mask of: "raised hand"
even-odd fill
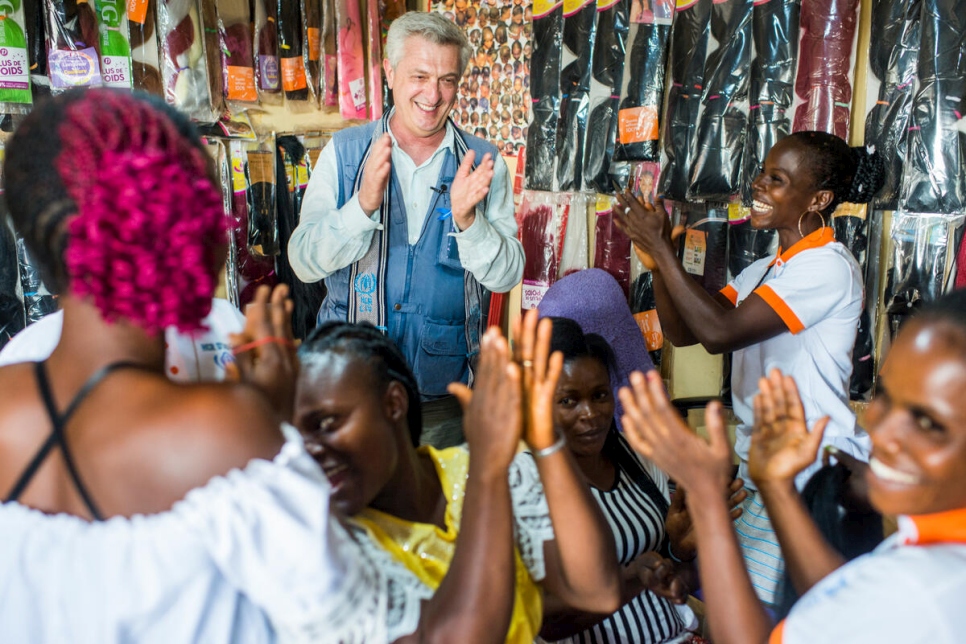
[[[490,327],[482,338],[479,364],[472,390],[461,383],[451,383],[447,390],[458,399],[464,411],[464,432],[474,462],[502,470],[508,468],[516,453],[522,434],[521,374],[519,366],[511,360],[508,343],[497,327]]]
[[[633,241],[635,249],[645,266],[652,270],[657,264],[653,256],[662,248],[670,248],[672,235],[671,225],[662,200],[658,198],[651,204],[627,192],[617,193],[614,208],[617,226]],[[683,229],[676,234],[680,235]]]
[[[673,563],[655,552],[645,552],[628,565],[636,569],[637,576],[645,588],[659,596],[669,600],[676,604],[685,604],[691,589],[683,577],[678,574]]]
[[[672,497],[670,506],[666,517],[665,528],[670,541],[671,551],[675,557],[687,562],[697,555],[697,542],[690,513],[687,508],[686,499],[686,493],[683,488],[679,488]],[[733,520],[741,516],[743,510],[739,507],[749,494],[744,488],[744,481],[740,478],[736,478],[728,486],[725,491],[728,501],[731,516]]]
[[[624,409],[623,423],[626,437],[634,449],[660,467],[683,488],[688,490],[706,485],[722,491],[730,483],[732,464],[731,449],[726,436],[720,402],[711,402],[706,409],[706,422],[711,442],[706,442],[695,434],[684,422],[669,400],[659,375],[654,370],[645,375],[635,371],[630,377],[631,387],[623,387],[619,393]]]
[[[464,231],[472,225],[475,220],[477,204],[484,199],[488,192],[494,175],[494,160],[489,153],[485,154],[477,167],[473,169],[475,154],[474,150],[468,150],[455,176],[450,189],[450,205],[454,222],[460,231]]]
[[[358,195],[359,204],[366,214],[370,215],[381,207],[385,191],[391,176],[391,163],[392,139],[389,134],[385,133],[372,143],[372,147],[363,172],[363,176]]]
[[[829,419],[825,417],[818,421],[810,433],[807,428],[804,410],[794,379],[784,375],[774,368],[767,377],[759,380],[759,393],[754,399],[754,425],[749,453],[749,474],[757,485],[792,482],[796,475],[815,462],[824,431]]]
[[[229,335],[229,340],[232,345],[235,359],[234,367],[227,370],[227,377],[253,385],[265,394],[283,421],[290,421],[292,416],[296,383],[299,367],[292,330],[291,319],[293,308],[287,284],[280,284],[271,289],[266,284],[258,288],[253,299],[246,307],[245,326],[241,333]]]
[[[513,329],[514,347],[514,360],[522,366],[524,411],[524,438],[531,449],[540,450],[552,446],[558,438],[554,432],[553,413],[554,395],[563,364],[563,355],[557,352],[550,356],[550,346],[552,334],[552,321],[548,319],[538,320],[538,310],[533,309],[514,321]]]

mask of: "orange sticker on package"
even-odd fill
[[[656,108],[650,106],[634,107],[619,110],[619,139],[621,144],[627,144],[657,140],[659,136],[658,127],[658,114]]]
[[[148,7],[149,7],[149,0],[127,0],[127,9],[128,21],[140,24],[144,24],[146,20]]]
[[[280,58],[282,77],[282,83],[284,91],[294,91],[307,88],[307,83],[303,59],[300,57],[293,57],[289,58]]]
[[[227,99],[247,102],[256,102],[258,98],[255,83],[254,67],[241,66],[227,66],[228,80],[228,84]]]
[[[634,318],[640,328],[644,338],[648,351],[656,351],[663,347],[664,338],[656,308],[651,310],[637,313],[634,314]]]

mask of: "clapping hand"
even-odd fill
[[[623,423],[626,437],[634,449],[660,467],[684,489],[691,490],[699,486],[722,490],[731,482],[732,452],[726,433],[719,402],[710,402],[706,409],[706,420],[710,442],[705,442],[687,426],[669,400],[660,377],[654,370],[645,375],[637,371],[630,376],[631,386],[622,388],[619,393],[624,409]]]
[[[548,319],[538,320],[538,310],[532,309],[520,319],[515,320],[513,329],[515,361],[522,366],[524,410],[524,437],[529,447],[534,450],[546,449],[554,444],[557,439],[554,431],[553,414],[554,395],[563,364],[563,356],[558,351],[550,355],[550,345],[552,333],[552,321]]]
[[[489,191],[494,174],[494,160],[489,153],[485,154],[478,166],[474,170],[475,151],[468,150],[452,182],[450,193],[450,206],[454,222],[460,231],[464,231],[472,225],[475,220],[477,204],[483,200]]]
[[[509,344],[496,327],[490,327],[481,340],[480,358],[475,375],[473,390],[461,383],[451,383],[447,390],[459,400],[464,413],[464,431],[471,454],[475,462],[505,473],[515,455],[522,435],[521,386],[520,367],[511,360]]]
[[[258,288],[252,301],[247,305],[245,313],[245,326],[242,332],[230,335],[229,340],[233,348],[235,363],[226,367],[226,379],[249,383],[264,393],[282,420],[290,421],[292,416],[296,383],[299,367],[291,324],[293,304],[289,296],[288,286],[280,284],[271,289],[266,284]]]
[[[829,419],[825,417],[817,421],[812,431],[808,432],[804,410],[794,379],[774,368],[767,377],[759,380],[759,392],[754,399],[754,426],[749,453],[749,473],[753,481],[759,486],[775,483],[792,483],[796,475],[815,462],[823,435]]]
[[[384,133],[372,143],[370,152],[363,171],[363,176],[358,195],[359,205],[368,217],[381,207],[386,188],[391,177],[391,166],[392,138],[388,133]]]

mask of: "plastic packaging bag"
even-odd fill
[[[547,191],[555,189],[555,172],[557,153],[557,131],[560,109],[561,54],[563,38],[563,10],[562,1],[533,8],[533,43],[531,61],[532,120],[528,128],[525,178],[527,189]]]
[[[381,118],[383,113],[382,52],[382,38],[381,31],[382,25],[380,17],[380,3],[372,2],[367,2],[367,45],[366,49],[367,61],[367,79],[369,110],[369,119],[374,120]]]
[[[337,45],[337,27],[335,7],[335,0],[323,0],[324,4],[323,19],[322,42],[323,51],[322,56],[322,64],[323,68],[321,93],[323,106],[335,106],[339,104],[338,66]]]
[[[860,316],[856,339],[852,355],[853,369],[850,384],[850,399],[855,400],[865,400],[871,397],[875,371],[873,334],[874,330],[869,310],[865,308]],[[847,247],[861,267],[863,274],[868,274],[867,261],[869,221],[865,214],[867,210],[866,206],[855,204],[845,204],[846,208],[837,210],[833,220],[836,240]]]
[[[44,18],[41,3],[34,1],[20,4],[24,18],[19,20],[15,17],[18,12],[10,7],[0,8],[0,15],[5,16],[4,20],[12,20],[17,23],[19,29],[26,34],[26,42],[28,66],[31,74],[42,75],[46,74],[47,68],[47,57]],[[3,45],[9,48],[14,43],[8,42]]]
[[[634,317],[643,334],[650,357],[656,368],[660,368],[664,338],[656,308],[656,302],[653,283],[653,273],[649,271],[643,271],[634,281],[631,288],[629,304]]]
[[[687,225],[680,247],[682,262],[685,270],[710,294],[714,295],[727,284],[729,222],[728,221],[728,204],[696,203],[687,203],[682,208],[687,217]]]
[[[278,167],[285,170],[277,173],[280,179],[284,175],[288,190],[278,190],[278,221],[281,252],[277,260],[277,268],[279,280],[290,285],[294,310],[292,317],[293,332],[296,338],[304,339],[315,326],[318,311],[325,296],[325,287],[323,281],[307,284],[298,279],[291,269],[287,254],[287,246],[292,233],[298,224],[302,201],[311,171],[311,160],[309,152],[300,139],[294,136],[281,136],[277,140],[280,155],[277,161]]]
[[[254,18],[255,48],[257,57],[256,76],[256,86],[260,102],[275,105],[281,104],[283,100],[280,66],[278,52],[277,13],[275,0],[254,0]]]
[[[891,232],[893,250],[886,290],[885,305],[893,338],[902,321],[925,302],[932,301],[947,291],[953,282],[953,269],[956,249],[962,238],[965,215],[952,215],[896,212],[893,217]]]
[[[11,227],[5,200],[0,197],[0,350],[10,338],[24,328],[26,324],[22,285],[20,280],[17,243],[14,231]],[[4,191],[0,185],[0,195]]]
[[[907,150],[910,120],[915,89],[921,32],[921,0],[873,0],[871,32],[877,35],[870,42],[869,64],[870,68],[868,95],[876,101],[867,114],[865,133],[865,145],[874,145],[882,160],[884,172],[883,185],[873,203],[877,208],[891,210],[897,209]]]
[[[96,7],[99,31],[101,74],[103,84],[108,87],[131,88],[133,84],[131,73],[131,47],[129,39],[129,31],[125,0],[97,0]]]
[[[217,114],[213,113],[213,107],[206,56],[202,7],[198,0],[158,0],[157,9],[158,41],[161,48],[161,70],[166,101],[182,110],[192,118],[201,121],[217,120]]]
[[[844,139],[848,139],[852,91],[852,75],[857,28],[859,0],[808,0],[802,4],[800,19],[801,28],[799,62],[795,88],[797,97],[793,127],[793,131],[817,130],[832,133]]]
[[[745,204],[751,206],[751,184],[760,172],[764,160],[774,144],[791,133],[791,113],[794,97],[794,83],[797,70],[801,0],[766,0],[754,3],[752,25],[755,57],[752,62],[750,81],[750,122],[743,159],[744,172],[742,197]]]
[[[302,17],[303,21],[306,56],[306,74],[310,88],[317,101],[322,95],[321,91],[324,87],[322,56],[322,36],[324,24],[323,5],[323,0],[302,0]]]
[[[775,256],[778,248],[778,236],[775,230],[762,230],[754,228],[750,221],[750,209],[736,204],[729,204],[729,212],[728,243],[729,247],[728,260],[728,273],[726,281],[733,279],[754,262],[765,257]]]
[[[632,1],[628,38],[629,54],[626,62],[620,94],[618,143],[615,153],[615,159],[623,161],[639,160],[656,161],[660,159],[659,139],[660,115],[664,101],[665,79],[674,3],[661,0],[655,0],[650,11],[634,11],[640,4]]]
[[[291,108],[293,103],[306,107],[306,102],[314,102],[314,96],[309,87],[305,67],[308,53],[304,45],[304,36],[302,18],[301,3],[293,0],[276,0],[279,59],[282,85],[286,102]]]
[[[710,38],[718,46],[708,52],[705,66],[700,115],[695,136],[688,198],[718,201],[727,201],[740,192],[742,172],[741,162],[748,119],[749,68],[752,58],[752,0],[722,0],[714,3],[710,20]]]
[[[608,169],[613,156],[617,133],[619,96],[623,80],[628,30],[628,8],[625,2],[610,0],[598,1],[596,37],[589,97],[590,102],[583,175],[585,189],[606,193],[613,190],[609,180]]]
[[[908,153],[900,202],[901,209],[910,212],[955,214],[966,210],[966,120],[963,116],[966,111],[966,10],[955,0],[923,0],[921,18],[921,44],[918,65],[919,88],[914,100],[908,143]]]
[[[592,0],[566,0],[564,4],[563,49],[561,56],[562,67],[560,77],[561,98],[557,148],[557,185],[560,190],[575,190],[582,186],[583,147],[586,130],[589,105],[589,92],[596,27],[596,3]]]
[[[571,273],[589,268],[588,225],[588,208],[595,206],[596,196],[583,193],[571,193],[569,197],[569,210],[566,219],[565,233],[563,243],[561,257],[559,264],[558,277],[561,278]]]
[[[518,214],[519,235],[525,254],[522,294],[522,309],[527,310],[537,307],[548,289],[557,280],[569,211],[569,196],[565,194],[537,191],[524,191],[522,205]]]
[[[0,22],[0,68],[2,72],[0,80],[0,110],[6,113],[27,113],[33,100],[30,89],[30,58],[28,54],[26,19],[22,4],[13,5],[9,4],[0,5],[0,14],[3,18]]]
[[[613,276],[627,296],[630,288],[631,253],[631,241],[624,233],[620,231],[614,221],[615,217],[613,211],[613,197],[606,195],[598,195],[596,201],[595,234],[595,249],[593,266],[604,270]]]
[[[679,7],[675,14],[671,35],[668,67],[670,75],[662,137],[665,161],[661,181],[661,193],[673,200],[682,200],[686,197],[693,155],[693,141],[701,102],[706,54],[708,45],[712,0],[698,0],[688,7]]]
[[[338,32],[338,73],[340,114],[345,119],[367,120],[366,99],[366,75],[364,69],[365,65],[359,5],[356,0],[336,0],[336,13]]]
[[[42,280],[39,269],[27,250],[23,239],[17,239],[17,255],[19,262],[19,268],[27,325],[31,324],[54,312],[58,309],[56,298],[46,287]]]
[[[235,289],[238,294],[237,305],[241,308],[251,300],[258,286],[264,284],[272,286],[277,282],[274,256],[279,251],[278,234],[276,223],[275,164],[274,150],[265,141],[261,143],[232,140],[229,144],[233,193],[231,216],[231,253],[235,261]]]
[[[89,3],[76,0],[44,0],[44,7],[47,19],[48,71],[51,87],[55,92],[77,87],[96,87],[101,85],[100,61],[98,49],[100,40],[97,28],[97,20],[93,7]]]
[[[131,47],[132,69],[132,83],[134,88],[143,90],[159,96],[164,96],[164,88],[160,70],[159,48],[155,26],[156,20],[155,0],[130,0],[128,7],[128,24]]]
[[[223,93],[233,111],[241,110],[259,100],[255,84],[255,64],[253,47],[252,18],[248,0],[221,0],[218,6],[222,44],[221,51],[223,62]]]

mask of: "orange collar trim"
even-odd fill
[[[899,517],[899,528],[898,532],[900,541],[903,545],[924,545],[940,543],[966,543],[966,507],[954,510],[926,515],[906,516]]]
[[[786,263],[795,255],[805,250],[821,247],[826,245],[835,241],[834,230],[832,226],[823,226],[822,228],[809,234],[794,244],[786,251],[779,247],[777,255],[768,266],[774,266],[780,259],[782,263]]]

